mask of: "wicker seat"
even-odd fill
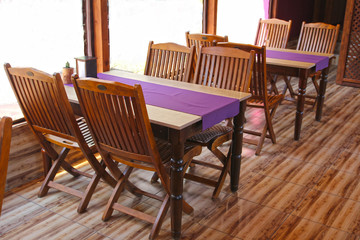
[[[162,222],[165,217],[170,204],[170,178],[166,166],[172,156],[172,149],[169,142],[154,138],[146,108],[145,102],[141,86],[139,85],[131,86],[116,82],[112,82],[93,79],[80,79],[74,78],[74,85],[79,101],[80,105],[88,124],[97,148],[109,169],[118,181],[109,200],[102,218],[105,221],[110,218],[114,210],[127,214],[153,224],[149,239],[155,239],[161,227]],[[163,202],[156,217],[127,206],[125,206],[117,202],[124,188],[136,195],[143,195]],[[165,191],[164,197],[138,189],[135,185],[130,182],[131,172],[135,169],[140,169],[155,172],[158,174]],[[183,160],[186,168],[194,157],[201,153],[201,147],[194,145],[185,147]],[[194,210],[183,200],[183,212],[190,213]],[[127,167],[122,172],[116,163],[120,163]]]
[[[5,189],[7,172],[9,155],[10,149],[11,138],[12,124],[12,119],[8,117],[2,117],[0,121],[0,215],[1,217],[1,212],[4,195]]]
[[[32,68],[12,68],[9,64],[5,64],[5,69],[12,87],[16,96],[25,118],[30,128],[38,140],[42,148],[45,178],[38,194],[39,198],[45,196],[51,187],[82,199],[77,210],[79,213],[85,211],[92,195],[100,179],[104,179],[110,186],[115,186],[116,182],[105,170],[104,164],[98,161],[93,154],[96,150],[88,131],[87,126],[83,119],[77,121],[70,105],[59,73],[54,74],[53,76]],[[76,178],[81,175],[92,179],[91,180],[84,192],[55,182],[54,178],[61,167]],[[70,150],[81,151],[96,173],[92,175],[78,170],[72,167],[65,159]],[[53,147],[52,143],[63,148],[59,154]]]
[[[285,96],[281,94],[268,95],[267,90],[266,58],[266,47],[264,46],[260,47],[252,45],[245,44],[231,43],[218,43],[218,46],[224,47],[228,47],[240,49],[246,51],[255,51],[255,62],[250,87],[250,91],[252,96],[247,102],[247,107],[254,108],[260,108],[264,109],[265,120],[265,124],[261,132],[257,131],[250,130],[245,128],[243,133],[254,135],[260,137],[258,141],[251,140],[244,137],[244,142],[255,145],[257,146],[255,154],[260,155],[263,144],[266,137],[270,138],[273,143],[276,143],[276,139],[272,123],[272,119],[275,113],[277,108]]]

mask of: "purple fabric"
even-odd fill
[[[115,76],[102,73],[98,73],[98,78],[106,80],[115,81],[130,85],[141,84],[146,104],[157,106],[200,116],[202,117],[202,129],[204,130],[222,121],[222,120],[236,116],[239,112],[239,100],[231,98],[219,96],[182,89],[145,82]],[[67,86],[72,86],[71,84]]]
[[[309,54],[305,54],[288,52],[270,50],[266,50],[266,57],[270,58],[274,58],[288,60],[303,62],[315,63],[316,65],[316,71],[318,71],[328,67],[329,61],[329,57],[323,56],[318,56]]]
[[[269,0],[263,0],[264,10],[265,15],[265,19],[268,19],[269,17]]]

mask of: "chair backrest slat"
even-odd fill
[[[229,43],[223,42],[225,43],[218,43],[216,46],[226,48],[233,48],[248,52],[254,51],[255,55],[255,60],[254,65],[252,69],[252,75],[250,85],[250,92],[253,98],[262,99],[260,100],[267,101],[268,96],[267,93],[267,89],[266,66],[266,47],[264,46],[260,47],[255,45],[245,44],[234,43],[228,42]]]
[[[153,41],[150,41],[149,45],[147,58],[145,70],[144,74],[146,75],[168,79],[180,81],[189,82],[190,76],[193,70],[192,67],[192,63],[194,55],[194,47],[188,47],[184,46],[174,43],[166,43],[154,44]]]
[[[291,20],[287,21],[282,20],[274,18],[270,19],[260,19],[259,22],[256,36],[255,41],[255,45],[260,46],[266,45],[267,47],[278,48],[286,48],[286,47],[289,37],[290,30],[292,22]]]
[[[226,89],[247,92],[249,87],[250,81],[254,58],[254,54],[252,51],[251,53],[240,50],[223,47],[200,47],[193,83],[197,84]]]
[[[164,170],[151,128],[146,108],[142,90],[140,85],[131,86],[116,82],[92,79],[75,79],[74,85],[80,104],[92,135],[100,153],[105,156],[109,156],[118,161],[131,166],[135,166],[139,168],[150,169],[162,172],[161,174],[165,176]]]
[[[60,75],[57,73],[52,76],[48,74],[32,68],[11,68],[9,64],[5,64],[5,68],[11,85],[26,119],[34,130],[40,129],[46,133],[50,133],[62,137],[67,136],[72,139],[75,135],[73,127],[76,123],[75,118],[70,114],[73,114],[64,89],[59,90],[61,84],[63,84]]]
[[[337,40],[339,32],[340,25],[338,24],[335,26],[330,24],[322,23],[307,23],[303,22],[302,25],[297,47],[296,49],[302,51],[314,52],[323,53],[330,53],[328,54],[334,53]]]

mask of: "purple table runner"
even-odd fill
[[[120,82],[128,85],[141,84],[146,104],[152,105],[165,108],[187,113],[197,115],[202,117],[202,128],[204,130],[222,121],[222,120],[236,116],[239,112],[239,100],[231,98],[219,96],[182,89],[151,83],[130,79],[115,76],[102,73],[98,73],[98,78],[101,79]]]
[[[270,58],[274,58],[288,60],[315,63],[316,65],[316,69],[314,70],[318,71],[328,67],[329,61],[329,57],[324,56],[320,56],[308,54],[297,53],[287,52],[272,50],[267,50],[266,53],[266,57]]]

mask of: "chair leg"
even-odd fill
[[[266,120],[265,125],[263,129],[257,146],[255,154],[258,155],[260,155],[261,150],[268,130],[269,132],[270,138],[273,144],[277,143],[276,142],[276,137],[274,132],[272,123],[272,119],[275,113],[278,106],[278,104],[275,106],[274,106],[270,113],[264,109],[265,111],[265,118]]]
[[[86,189],[79,205],[77,211],[79,213],[83,213],[86,209],[93,194],[98,183],[100,179],[100,176],[97,174],[95,172],[89,184]]]
[[[129,177],[133,169],[132,167],[127,167],[123,174],[118,181],[106,206],[106,208],[103,214],[102,219],[103,221],[107,221],[110,217],[112,214],[114,209],[113,208],[114,203],[116,203],[119,198],[121,193],[123,190],[125,186],[125,184]]]
[[[290,94],[291,98],[295,99],[295,95],[296,95],[292,87],[291,82],[291,77],[284,76],[283,75],[285,84],[282,94],[285,95],[287,89],[288,89]]]
[[[230,162],[231,150],[231,145],[228,152],[228,153],[225,160],[224,161],[224,165],[218,180],[215,188],[213,192],[212,198],[214,199],[218,198],[218,197],[220,193],[226,178],[227,174],[228,173],[230,169],[230,165],[231,161]]]
[[[312,81],[316,91],[316,96],[320,95],[319,94],[319,89],[320,89],[319,85],[317,81],[316,75],[315,74],[312,78]],[[317,103],[317,97],[316,97],[313,104],[313,109],[314,109]]]
[[[268,76],[268,79],[270,79],[270,86],[271,84],[269,92],[271,93],[274,92],[275,94],[279,94],[279,92],[276,85],[278,75],[271,76],[271,74],[266,75]]]
[[[50,187],[48,185],[50,181],[53,181],[54,177],[55,179],[56,174],[64,161],[70,149],[64,148],[63,149],[58,157],[57,161],[56,159],[55,161],[47,175],[42,185],[38,194],[38,197],[42,197],[46,195]]]
[[[170,197],[168,193],[165,197],[155,221],[155,223],[154,223],[150,234],[149,239],[155,239],[158,235],[159,232],[162,225],[162,223],[165,217],[170,205]]]
[[[157,173],[155,171],[151,179],[151,183],[156,183],[158,181],[159,177]]]
[[[52,162],[51,158],[47,154],[44,148],[41,149],[43,163],[44,173],[44,177],[46,177],[51,168],[52,164]]]

